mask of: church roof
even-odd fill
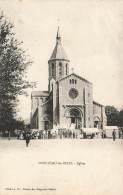
[[[95,101],[93,101],[93,104],[97,105],[101,107],[105,107],[103,105]]]
[[[34,96],[45,96],[45,97],[49,96],[49,92],[47,91],[32,91],[31,95]]]
[[[86,82],[87,83],[93,84],[92,83],[80,76],[74,73],[73,73],[71,74],[70,74],[58,80],[59,81],[61,81],[72,76],[72,75]]]
[[[61,44],[62,43],[59,43],[57,42],[53,52],[51,56],[50,61],[53,60],[64,60],[69,61],[67,56]]]
[[[62,46],[61,42],[61,38],[59,30],[59,26],[58,29],[56,39],[56,45],[51,56],[49,61],[54,60],[64,60],[69,61],[69,60]]]

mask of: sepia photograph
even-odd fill
[[[0,0],[0,195],[107,195],[123,195],[123,86],[123,0],[36,0]]]

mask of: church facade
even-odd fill
[[[48,62],[49,80],[48,91],[32,91],[31,98],[31,127],[34,129],[45,130],[52,129],[54,125],[59,125],[60,127],[69,128],[71,124],[75,124],[76,129],[84,127],[86,128],[95,127],[101,129],[103,129],[106,124],[105,107],[93,100],[93,84],[87,80],[80,76],[74,73],[69,74],[69,60],[65,52],[61,43],[61,38],[60,33],[58,28],[56,39],[56,44],[52,54]]]

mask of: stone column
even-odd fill
[[[43,130],[44,128],[44,122],[42,120],[42,106],[39,106],[38,109],[38,129]]]
[[[56,119],[56,97],[57,87],[55,83],[53,83],[53,126],[55,124],[57,120]]]
[[[84,92],[84,96],[85,110],[85,125],[87,129],[88,127],[88,91],[86,87],[85,88]]]
[[[82,106],[82,114],[81,119],[82,129],[84,126],[84,108]]]
[[[107,118],[105,112],[105,107],[103,105],[101,108],[101,117],[102,125],[102,129],[104,129],[104,128],[107,123]]]

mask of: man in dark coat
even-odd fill
[[[115,128],[112,133],[113,138],[114,142],[116,138],[116,133]]]
[[[28,147],[30,140],[30,135],[31,134],[27,133],[26,138],[26,146]]]

